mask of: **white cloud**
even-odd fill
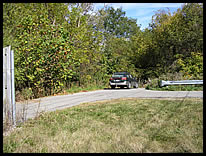
[[[183,3],[105,3],[106,4],[115,8],[115,9],[121,7],[124,9],[122,10],[127,9],[125,10],[129,9],[142,8],[160,8],[171,7],[169,8],[174,7],[181,7]],[[95,3],[100,6],[102,5],[100,4],[105,4],[103,3]]]

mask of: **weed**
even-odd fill
[[[21,124],[27,120],[27,113],[29,101],[28,100],[33,97],[33,93],[31,89],[27,88],[21,92],[22,94],[20,100],[21,98],[21,103],[18,104],[21,105],[21,109],[17,110],[16,111],[16,125],[13,125],[12,123],[11,114],[9,110],[8,103],[4,102],[4,112],[3,129],[3,134],[6,135],[7,135],[12,132],[11,131],[17,127],[21,126]],[[40,101],[39,100],[38,108],[36,113],[36,117],[39,116]]]
[[[105,88],[105,86],[90,85],[79,87],[81,86],[73,85],[71,88],[67,89],[66,90],[67,93],[71,93],[84,92],[96,90]]]
[[[202,99],[184,99],[173,100],[163,99],[159,100],[141,99],[120,99],[118,100],[110,100],[99,102],[87,103],[83,104],[59,111],[45,113],[34,121],[34,119],[27,121],[19,132],[14,131],[8,136],[4,136],[4,152],[40,152],[44,153],[53,152],[67,152],[83,153],[104,152],[120,153],[124,152],[128,153],[147,152],[203,152],[203,110]]]

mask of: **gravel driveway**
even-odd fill
[[[73,94],[55,96],[45,97],[40,99],[36,99],[28,102],[27,108],[27,112],[26,119],[35,117],[37,113],[35,112],[48,111],[54,111],[58,109],[62,109],[73,106],[78,105],[81,103],[98,101],[105,100],[123,98],[133,98],[131,97],[138,98],[181,98],[185,97],[192,98],[203,98],[203,91],[156,91],[146,90],[143,88],[140,88],[136,89],[107,89],[94,91],[77,93]],[[22,111],[23,105],[25,108],[25,104],[19,103],[17,101],[16,106],[16,111],[17,113],[21,111]],[[39,104],[40,101],[40,106]]]

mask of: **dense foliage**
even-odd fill
[[[53,94],[71,86],[74,82],[81,86],[89,84],[100,85],[104,85],[108,83],[108,79],[113,72],[118,71],[129,71],[138,78],[140,82],[150,79],[158,77],[167,73],[182,73],[184,79],[202,79],[203,75],[203,5],[198,3],[189,3],[185,4],[176,12],[172,13],[168,10],[158,10],[153,17],[149,27],[142,31],[136,23],[136,19],[126,17],[124,12],[121,8],[115,9],[111,7],[106,7],[97,11],[93,11],[93,4],[87,3],[75,3],[70,4],[56,3],[3,3],[3,47],[11,45],[15,52],[15,80],[16,90],[21,90],[28,87],[32,90],[36,97],[46,94]]]

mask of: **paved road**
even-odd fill
[[[156,91],[146,90],[143,88],[140,88],[136,89],[110,89],[100,90],[88,92],[84,92],[66,95],[55,96],[47,97],[30,101],[27,106],[28,106],[27,113],[27,118],[32,118],[36,116],[36,112],[47,111],[54,111],[58,109],[62,109],[80,104],[81,103],[98,101],[105,100],[123,98],[133,98],[131,97],[138,98],[181,98],[185,97],[192,98],[203,98],[203,91]],[[25,108],[25,104],[17,103],[16,106],[17,112],[21,111],[23,106],[23,104]],[[40,100],[40,106],[38,110],[38,108],[39,102]]]

